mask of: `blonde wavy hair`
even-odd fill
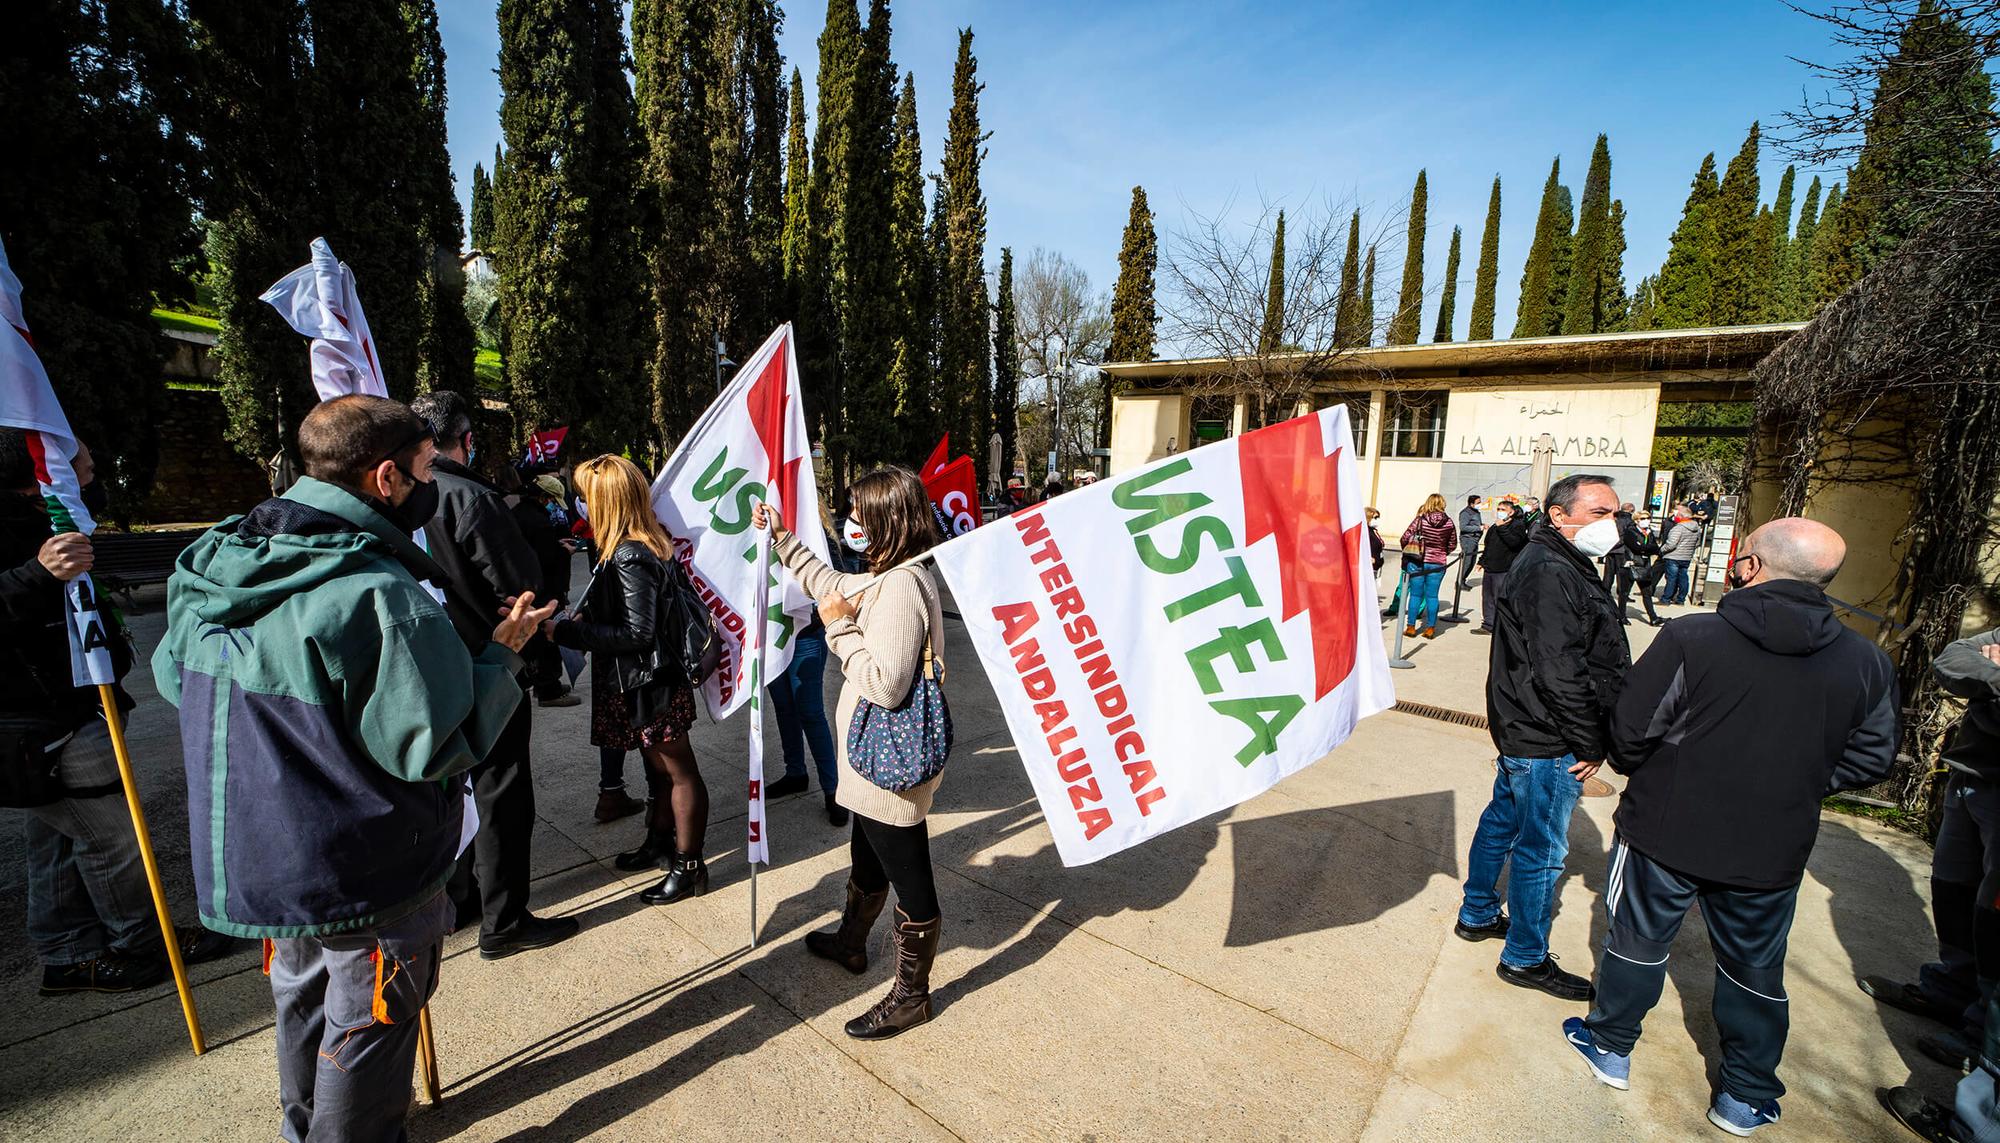
[[[1432,493],[1423,503],[1419,511],[1420,516],[1434,512],[1445,513],[1448,508],[1442,494]]]
[[[583,462],[575,467],[572,478],[585,503],[598,550],[600,563],[610,559],[623,541],[630,539],[642,544],[663,560],[673,559],[673,543],[651,508],[648,482],[636,466],[621,456],[604,454]]]

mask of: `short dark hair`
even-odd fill
[[[1549,507],[1560,508],[1567,514],[1572,512],[1579,492],[1584,486],[1595,485],[1614,487],[1613,478],[1602,474],[1579,473],[1562,478],[1549,487],[1544,497],[1544,504]]]
[[[1468,507],[1476,506],[1480,500],[1480,496],[1477,494],[1468,495],[1467,504]]]
[[[472,405],[462,396],[450,390],[435,390],[416,399],[410,407],[413,412],[427,422],[439,441],[447,446],[454,447],[468,433],[473,431]]]
[[[18,490],[37,485],[36,467],[28,445],[26,430],[9,426],[0,426],[0,490]]]
[[[346,395],[321,403],[305,416],[298,431],[298,444],[306,475],[358,489],[366,473],[385,459],[399,459],[433,435],[428,424],[407,406],[386,398],[364,395]]]

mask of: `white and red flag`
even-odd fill
[[[1079,489],[934,549],[995,690],[1065,865],[1086,864],[1246,800],[1325,755],[1347,739],[1359,719],[1392,706],[1394,698],[1374,612],[1376,601],[1347,411],[1338,405]]]
[[[94,533],[95,521],[81,501],[80,488],[72,464],[79,446],[32,342],[21,300],[22,288],[0,244],[0,424],[26,429],[27,443],[35,464],[37,481],[50,513],[54,532]],[[72,678],[77,687],[117,682],[109,651],[108,633],[99,614],[92,579],[87,573],[71,580],[67,588]]]
[[[949,464],[949,435],[947,431],[939,440],[932,453],[918,473],[919,477],[926,480]]]
[[[552,464],[557,462],[568,431],[567,426],[555,429],[537,430],[529,434],[525,460],[533,463],[543,463]]]
[[[324,238],[315,238],[310,245],[310,261],[273,284],[259,299],[273,306],[297,332],[312,339],[309,355],[311,375],[321,402],[352,393],[388,397],[388,390],[358,297],[354,273],[346,264],[337,260]]]

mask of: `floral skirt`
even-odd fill
[[[686,734],[696,718],[693,691],[684,687],[674,689],[663,710],[644,727],[635,728],[631,725],[626,695],[611,687],[593,687],[590,741],[596,747],[630,751],[672,742]]]

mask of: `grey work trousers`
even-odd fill
[[[157,943],[159,929],[130,812],[118,787],[119,775],[107,726],[99,716],[78,730],[62,749],[58,773],[67,787],[82,790],[112,788],[99,796],[70,797],[27,810],[23,830],[26,860],[27,934],[43,966],[64,966],[86,962],[113,950],[140,956],[165,955]]]
[[[276,1012],[277,1049],[283,1119],[280,1136],[291,1143],[400,1143],[404,1138],[418,1035],[418,1013],[435,990],[444,939],[453,918],[447,895],[441,892],[413,913],[377,928],[332,936],[273,939],[269,971]]]

